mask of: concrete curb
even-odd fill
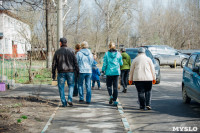
[[[121,103],[120,103],[119,99],[117,99],[118,103],[117,107],[119,112],[120,113],[122,122],[124,127],[127,132],[128,133],[132,133],[131,129],[130,128],[129,124],[124,114],[123,108]]]
[[[49,125],[51,125],[51,121],[52,121],[56,113],[59,108],[59,105],[58,108],[57,106],[55,110],[49,119],[45,126],[41,132],[41,133],[45,133],[45,132],[48,128]]]

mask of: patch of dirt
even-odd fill
[[[39,98],[33,97],[1,97],[0,100],[0,133],[14,133],[12,132],[19,133],[25,132],[28,133],[37,133],[42,131],[50,117],[59,103],[59,101],[53,100],[47,100]]]

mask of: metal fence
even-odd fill
[[[30,65],[30,60],[24,59],[18,59],[10,58],[6,56],[4,56],[4,60],[1,56],[0,59],[0,83],[2,82],[6,84],[7,88],[11,88],[16,86],[14,85],[25,84],[51,84],[52,79],[51,78],[51,70],[50,68],[46,68],[46,61],[44,60],[32,60],[31,63],[31,68]],[[29,73],[29,69],[30,71],[30,76]],[[28,79],[30,78],[31,80]]]
[[[4,82],[7,86],[9,88],[15,86],[15,81],[20,78],[20,80],[23,80],[24,77],[24,80],[27,73],[27,65],[25,61],[23,62],[24,61],[20,61],[7,57],[9,56],[4,56],[4,58],[0,57],[0,82]]]

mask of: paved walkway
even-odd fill
[[[86,133],[99,133],[97,132],[106,133],[120,133],[127,132],[124,127],[122,121],[122,117],[119,112],[117,107],[108,104],[109,97],[107,91],[104,86],[106,86],[102,84],[102,90],[92,90],[92,100],[91,104],[81,104],[78,102],[79,98],[74,96],[73,101],[74,106],[72,107],[67,107],[65,108],[61,107],[57,107],[53,113],[52,111],[52,116],[49,116],[49,120],[43,130],[44,132],[49,133],[73,133],[77,132]],[[59,100],[59,95],[57,87],[52,86],[48,85],[27,85],[25,86],[20,86],[13,90],[10,90],[3,93],[0,93],[0,97],[5,96],[5,97],[12,96],[33,96],[31,95],[39,96],[46,99]],[[67,90],[66,93],[67,95]]]

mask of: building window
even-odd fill
[[[5,48],[6,49],[3,49],[7,51],[8,49],[8,47],[9,43],[8,45],[9,42],[7,38],[5,38],[5,46],[4,44]]]
[[[8,18],[8,27],[10,27],[10,18]]]

